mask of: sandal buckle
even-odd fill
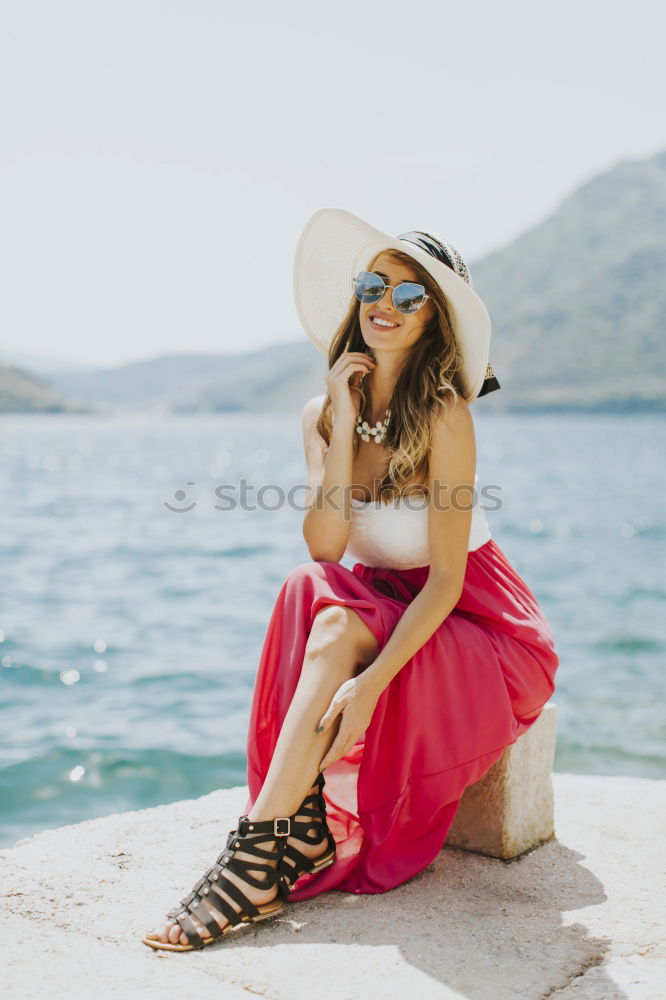
[[[278,837],[281,836],[289,836],[291,831],[291,823],[289,817],[274,818],[274,836]]]

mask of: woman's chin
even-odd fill
[[[371,348],[376,346],[379,347],[384,346],[387,339],[386,335],[374,329],[368,325],[362,323],[361,330],[363,338],[367,346]]]

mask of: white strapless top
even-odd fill
[[[380,501],[361,501],[352,497],[350,532],[345,554],[355,561],[368,566],[407,569],[428,565],[430,561],[428,535],[428,505],[424,494],[419,495],[415,493],[408,498],[399,498],[383,505]],[[480,501],[477,489],[475,502],[473,506],[468,551],[474,551],[491,538],[484,510],[480,506]],[[478,473],[475,477],[475,486],[478,479]]]

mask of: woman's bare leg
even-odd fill
[[[294,814],[316,779],[321,761],[335,739],[339,724],[338,720],[322,734],[315,734],[315,728],[328,707],[334,694],[343,682],[356,674],[359,667],[370,663],[376,654],[377,642],[373,634],[354,610],[339,605],[327,605],[316,615],[306,646],[301,675],[283,723],[263,786],[249,814],[249,818],[259,821]],[[234,873],[225,870],[225,876],[236,883],[256,905],[267,902],[276,897],[277,889],[259,890],[249,885]],[[187,944],[187,939],[176,922],[168,921],[162,929],[149,935],[166,942]],[[323,852],[323,840],[321,846],[294,839],[296,846],[307,856],[314,858]],[[222,928],[228,921],[213,908],[208,906]],[[208,937],[208,931],[193,917],[203,937]],[[261,847],[270,850],[274,849],[275,843],[264,842]],[[251,856],[238,851],[237,857],[253,860]],[[230,899],[231,905],[238,910],[238,905]]]
[[[293,814],[316,778],[321,761],[333,742],[338,729],[339,721],[320,735],[315,735],[315,728],[329,706],[333,696],[342,683],[356,673],[359,664],[367,665],[376,654],[377,643],[373,634],[353,609],[329,604],[316,616],[307,642],[301,676],[282,726],[263,786],[249,814],[250,819],[262,820]]]

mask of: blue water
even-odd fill
[[[301,535],[302,511],[280,502],[275,486],[286,491],[305,480],[299,417],[145,414],[114,416],[4,416],[0,421],[0,553],[0,741],[1,847],[43,828],[195,796],[245,782],[245,737],[257,661],[277,592],[291,567],[310,558]],[[558,741],[555,770],[665,778],[666,528],[663,449],[666,418],[560,415],[484,417],[482,402],[475,409],[479,487],[490,484],[503,505],[486,513],[493,537],[534,590],[553,629],[561,659],[558,675]],[[215,509],[217,485],[230,484],[226,494],[239,502],[241,479],[256,488],[272,484],[258,509]]]

